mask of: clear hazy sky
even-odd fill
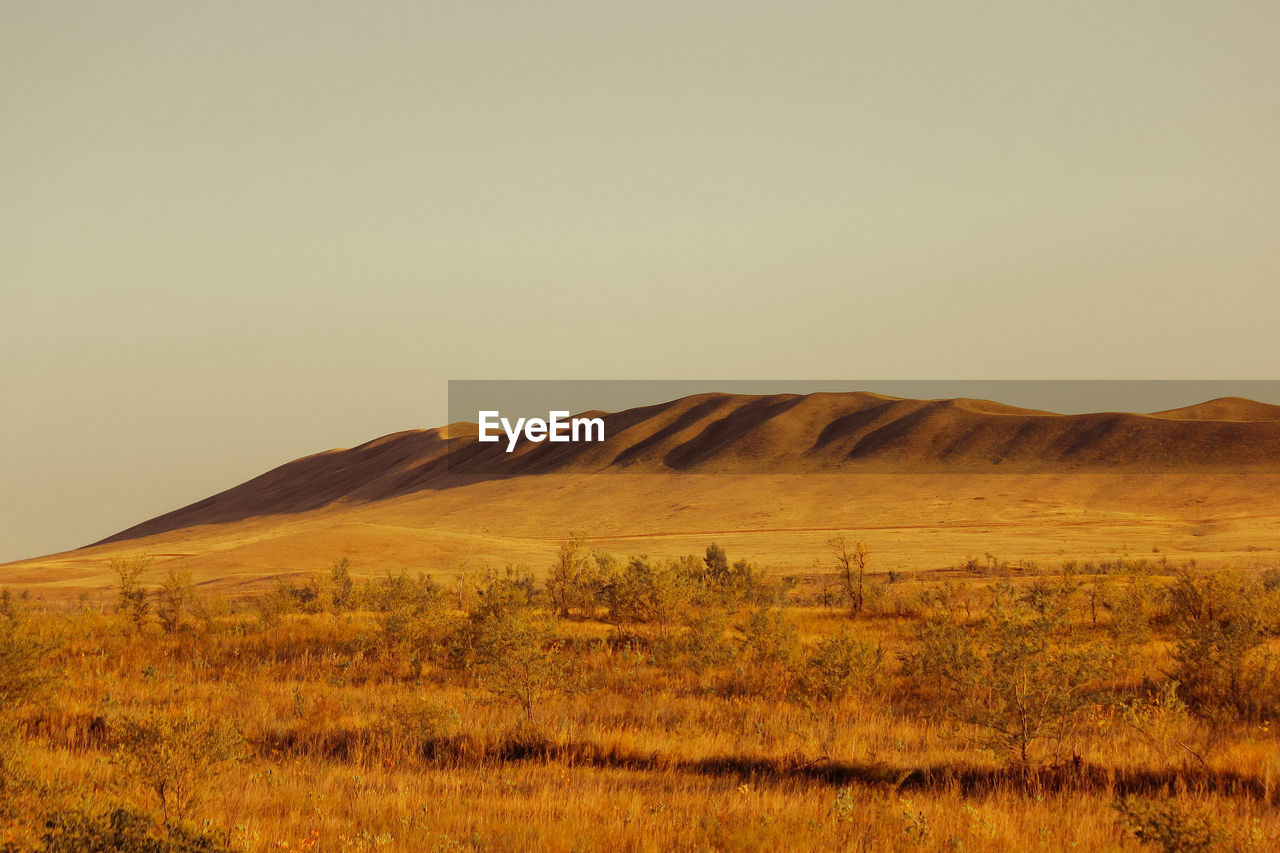
[[[234,484],[295,456],[445,419],[447,378],[1096,378],[1275,378],[1280,285],[1280,3],[1258,2],[678,3],[255,3],[6,2],[0,27],[0,560],[71,548]]]

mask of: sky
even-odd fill
[[[0,38],[0,561],[73,548],[233,485],[297,456],[446,421],[448,379],[1274,379],[1280,286],[1280,3],[1259,2],[903,3],[899,2],[399,3],[5,3]]]

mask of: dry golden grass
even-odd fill
[[[246,750],[239,761],[215,762],[198,774],[200,794],[188,824],[235,849],[261,850],[898,849],[1138,849],[1113,805],[1126,794],[1174,804],[1181,815],[1211,815],[1221,849],[1273,849],[1280,840],[1279,747],[1269,722],[1178,717],[1159,741],[1126,726],[1115,702],[1088,710],[1056,759],[1044,752],[1030,769],[977,746],[973,729],[950,719],[944,707],[905,675],[897,659],[912,647],[943,581],[907,579],[881,588],[871,614],[852,620],[846,609],[812,604],[834,578],[816,573],[792,588],[786,613],[804,650],[843,630],[886,649],[885,672],[868,688],[831,702],[806,693],[740,653],[719,665],[696,665],[682,652],[664,653],[643,630],[632,642],[611,641],[617,630],[592,618],[556,621],[573,690],[546,690],[529,721],[519,709],[437,654],[417,669],[388,643],[384,612],[296,613],[263,623],[247,603],[168,635],[149,623],[140,633],[112,614],[52,610],[27,617],[28,631],[58,641],[48,664],[61,675],[48,694],[20,708],[22,762],[34,775],[26,797],[9,802],[0,835],[22,849],[38,842],[45,813],[57,808],[104,809],[120,803],[150,815],[161,838],[160,804],[148,778],[129,773],[118,744],[121,721],[149,718],[236,721]],[[1170,636],[1157,615],[1155,631],[1112,676],[1109,686],[1127,698],[1142,695],[1142,677],[1159,680],[1169,665]],[[1072,637],[1081,644],[1106,639],[1106,622],[1093,628],[1082,598],[1072,605]],[[991,595],[989,576],[956,573],[949,579],[963,581],[975,620]],[[725,640],[739,646],[749,607],[735,614]],[[1008,570],[1022,589],[1053,574]]]
[[[156,568],[187,571],[208,590],[236,595],[266,587],[279,576],[323,570],[339,554],[375,571],[427,568],[446,576],[514,563],[540,570],[551,562],[559,540],[574,532],[593,546],[621,554],[698,552],[710,539],[781,574],[805,572],[829,559],[824,543],[832,531],[857,529],[874,542],[876,571],[942,570],[962,557],[1023,559],[1053,566],[1068,558],[1097,561],[1162,554],[1177,562],[1194,559],[1202,565],[1270,566],[1280,562],[1274,527],[1280,512],[1280,476],[1189,474],[858,474],[746,475],[666,473],[532,476],[432,489],[376,501],[342,500],[315,510],[190,527],[0,566],[0,584],[53,600],[72,601],[85,594],[95,602],[109,602],[110,559],[145,553],[154,556]]]

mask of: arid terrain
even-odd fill
[[[79,550],[0,567],[0,850],[1012,850],[1274,850],[1280,842],[1280,408],[1232,398],[1157,414],[1054,415],[972,400],[922,401],[832,394],[757,398],[705,395],[606,416],[606,442],[579,446],[529,445],[508,456],[477,444],[468,424],[390,435],[356,448],[316,454]]]
[[[779,573],[804,572],[822,560],[830,532],[853,530],[876,542],[878,571],[939,570],[970,557],[1054,561],[1067,554],[1088,560],[1157,553],[1212,565],[1271,565],[1279,554],[1273,526],[1280,511],[1280,407],[1229,398],[1157,414],[1052,415],[977,400],[905,401],[866,393],[763,397],[705,395],[605,416],[608,440],[600,445],[522,445],[509,458],[493,445],[477,445],[473,424],[392,434],[358,447],[306,456],[215,496],[131,528],[86,549],[0,566],[0,582],[60,601],[110,587],[112,557],[150,554],[158,570],[188,570],[199,585],[222,591],[253,587],[265,579],[323,569],[336,557],[349,556],[359,571],[418,570],[448,573],[523,563],[536,571],[548,562],[559,540],[571,534],[614,552],[676,555],[696,551],[712,538]]]

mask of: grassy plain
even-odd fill
[[[711,475],[681,474],[546,475],[453,485],[375,501],[342,500],[307,512],[230,519],[0,567],[0,585],[12,590],[3,614],[0,841],[18,849],[470,850],[475,849],[971,849],[1274,849],[1279,842],[1276,643],[1280,478],[1272,475],[1128,474]],[[843,531],[870,549],[858,614],[829,540]],[[1023,696],[1038,723],[1030,738],[1008,738],[1019,685],[1057,689]],[[750,577],[710,573],[704,549],[715,540]],[[572,534],[577,544],[566,593],[562,545]],[[116,570],[139,569],[131,589]],[[1198,606],[1178,589],[1201,589]]]
[[[853,614],[857,577],[835,571],[836,549],[824,570],[786,577],[710,556],[613,562],[583,545],[560,555],[542,579],[496,571],[468,581],[360,571],[345,564],[244,600],[209,596],[143,561],[117,563],[127,577],[106,614],[93,605],[61,610],[11,596],[5,603],[6,802],[0,838],[16,849],[476,850],[481,849],[967,849],[1137,849],[1144,838],[1158,849],[1273,849],[1280,840],[1280,752],[1272,726],[1278,683],[1270,649],[1277,629],[1273,575],[1254,572],[1201,572],[1156,556],[1072,566],[978,559],[929,576],[874,571],[862,577],[862,611]],[[1221,637],[1247,624],[1253,632],[1241,656],[1241,693],[1221,682],[1178,661],[1180,650],[1227,648]],[[1024,710],[1044,719],[1030,739],[995,732]],[[1083,648],[1095,653],[1096,669],[1074,670],[1068,658]],[[25,659],[41,677],[25,687],[16,673]],[[143,585],[131,597],[129,571]],[[1025,641],[1032,654],[1008,654]]]

